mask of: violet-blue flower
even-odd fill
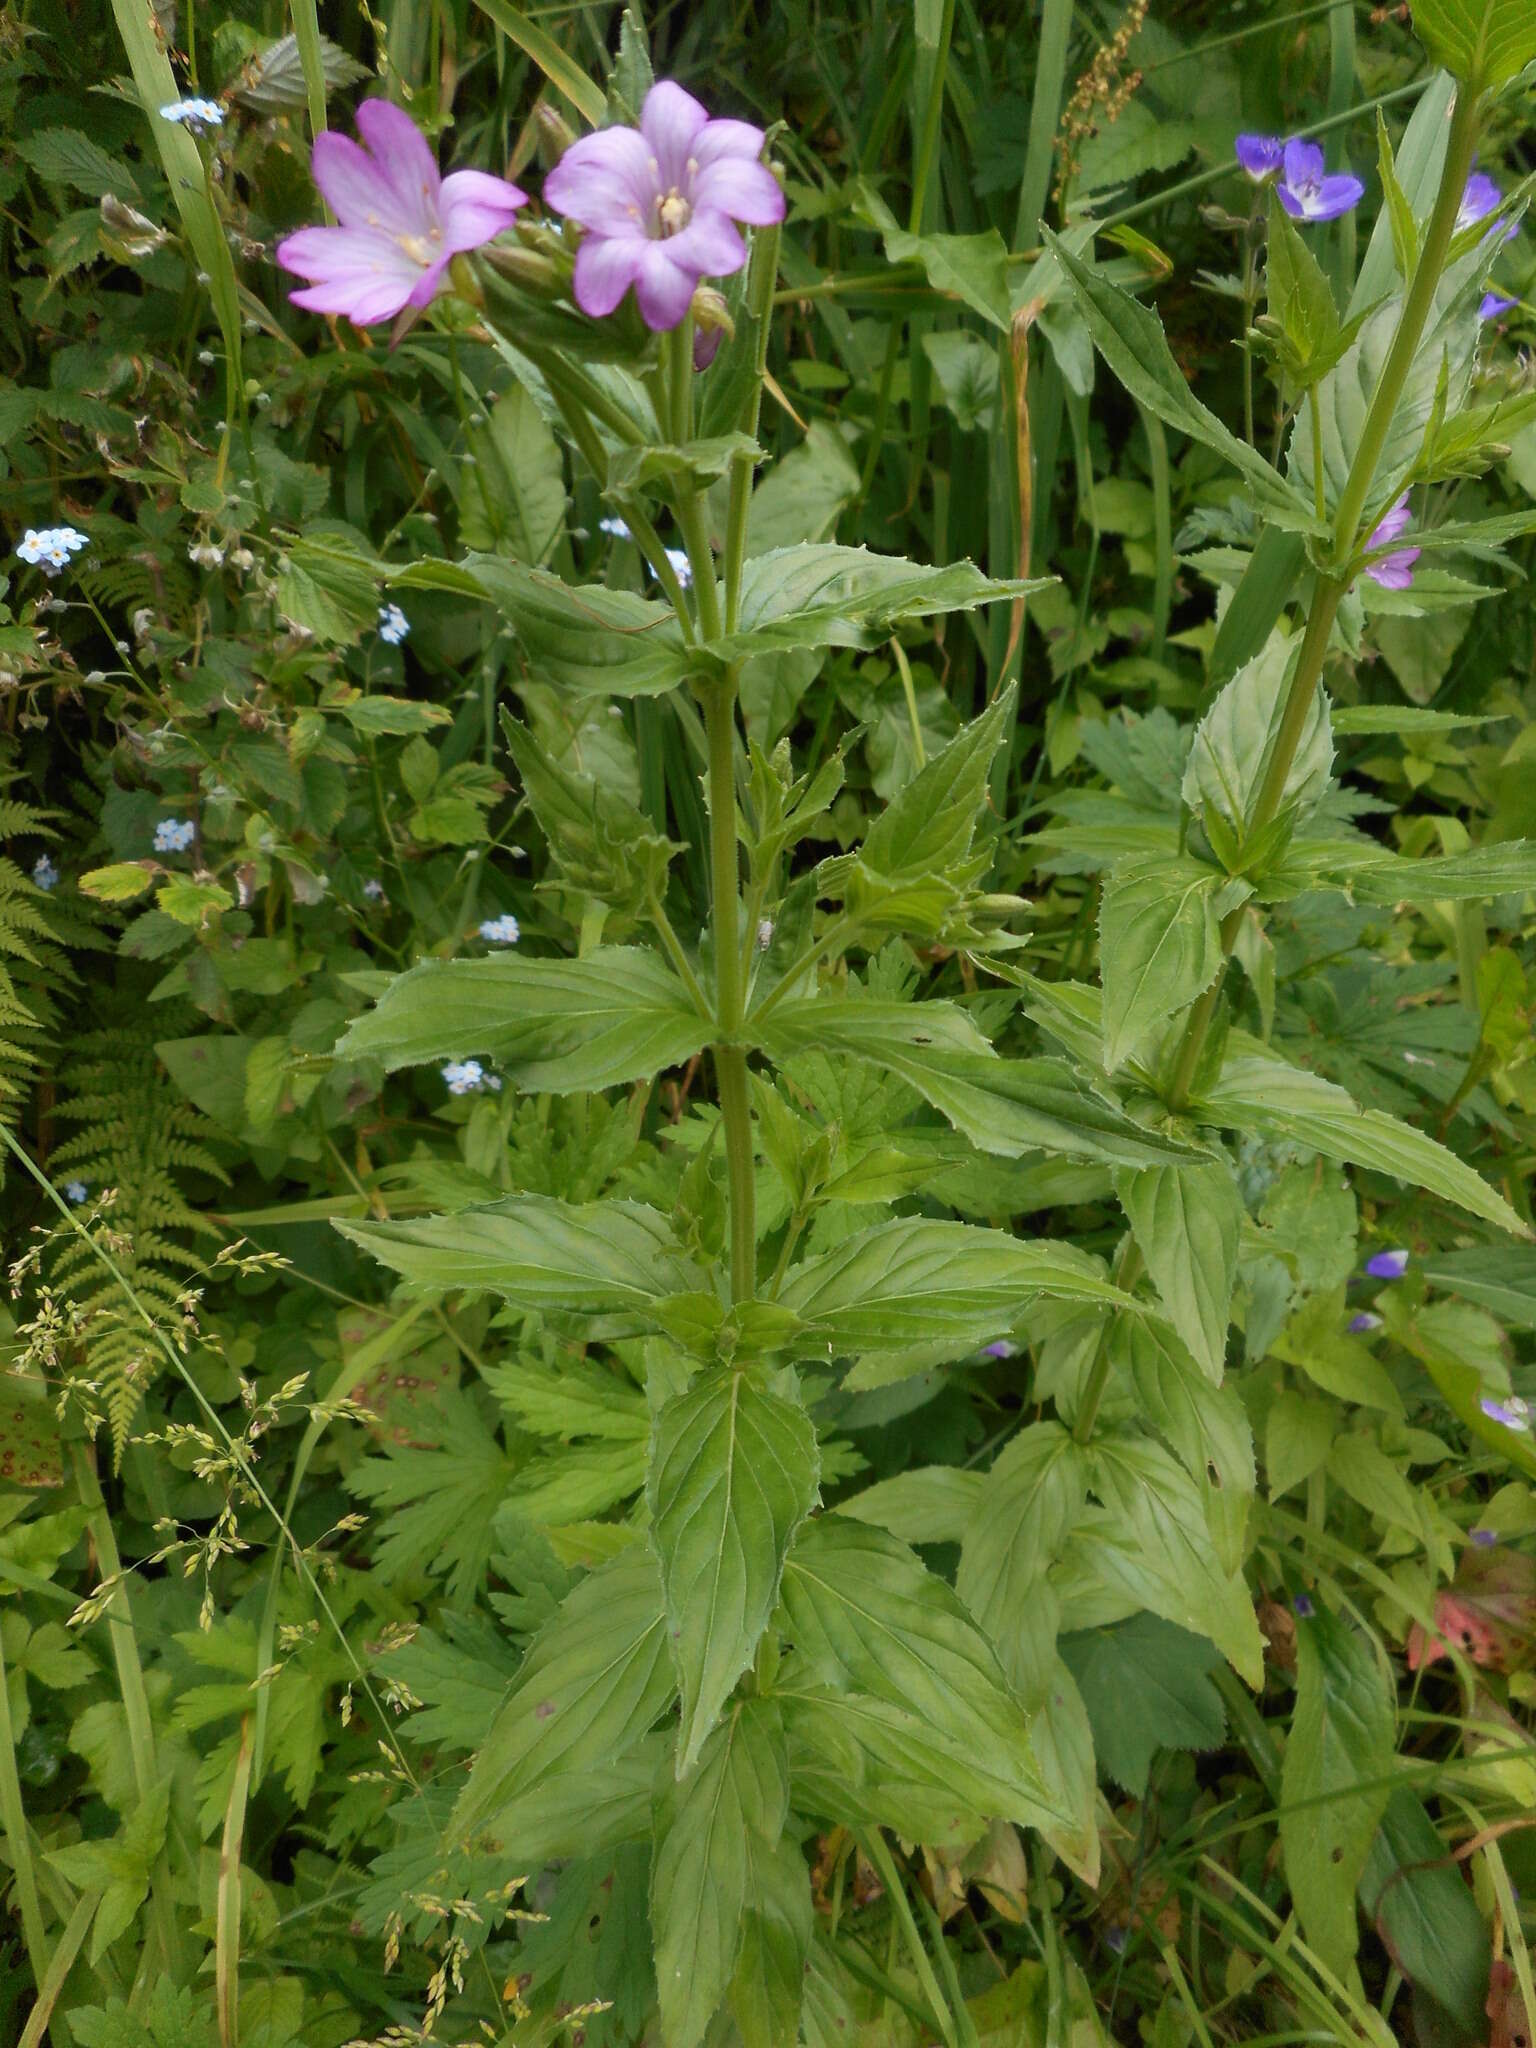
[[[1283,173],[1276,189],[1282,205],[1292,217],[1305,222],[1328,222],[1351,210],[1363,196],[1364,185],[1350,173],[1326,174],[1324,154],[1320,145],[1294,137],[1285,142],[1283,150]]]
[[[1280,138],[1242,132],[1235,139],[1235,153],[1241,167],[1250,178],[1257,182],[1263,181],[1281,169],[1283,159],[1284,143]]]
[[[578,306],[597,319],[611,313],[633,285],[642,318],[653,331],[672,330],[682,322],[701,278],[734,274],[745,263],[747,251],[735,223],[766,227],[784,219],[784,196],[771,171],[760,160],[764,132],[745,122],[712,119],[700,103],[673,81],[660,81],[646,95],[639,128],[612,125],[582,138],[569,147],[544,182],[544,199],[556,211],[578,222],[586,232],[576,254],[573,287]]]
[[[1498,1540],[1497,1533],[1492,1529],[1481,1527],[1475,1527],[1470,1532],[1470,1542],[1476,1546],[1484,1548],[1494,1547]]]
[[[1411,586],[1413,567],[1422,551],[1416,546],[1395,550],[1368,564],[1364,573],[1382,588],[1404,590]],[[1373,530],[1366,543],[1368,549],[1386,547],[1399,538],[1411,522],[1408,494],[1404,493]],[[1405,1268],[1408,1254],[1381,1254],[1385,1258],[1401,1257]],[[1367,1264],[1367,1272],[1378,1272],[1375,1260]],[[1400,1277],[1401,1269],[1386,1277]]]
[[[1364,1272],[1374,1278],[1393,1280],[1400,1279],[1405,1272],[1409,1263],[1410,1254],[1404,1249],[1396,1248],[1377,1253],[1365,1262]]]
[[[1502,198],[1498,185],[1486,173],[1475,172],[1467,179],[1456,220],[1456,230],[1460,232],[1472,227],[1496,210]],[[1494,231],[1500,240],[1508,240],[1518,233],[1518,223],[1512,221],[1504,224],[1501,230]]]
[[[389,320],[406,306],[425,307],[439,291],[453,255],[480,247],[508,227],[528,196],[504,179],[474,170],[457,171],[442,179],[427,139],[403,110],[384,99],[370,99],[357,108],[356,121],[365,147],[329,130],[315,138],[311,174],[341,225],[302,229],[279,242],[275,256],[284,268],[309,281],[306,289],[289,294],[294,304],[323,313],[345,315],[361,326]]]
[[[1520,1397],[1511,1394],[1502,1401],[1491,1397],[1483,1397],[1478,1404],[1483,1414],[1504,1427],[1514,1431],[1529,1432],[1531,1427],[1529,1404]]]
[[[1293,1602],[1295,1613],[1301,1618],[1312,1618],[1315,1614],[1315,1603],[1310,1595],[1304,1592],[1297,1595]]]
[[[1384,1320],[1380,1316],[1369,1311],[1362,1311],[1355,1314],[1346,1326],[1350,1334],[1365,1334],[1381,1328]]]
[[[1484,295],[1478,307],[1478,319],[1484,322],[1498,318],[1513,309],[1518,303],[1517,298],[1505,296],[1491,291]]]

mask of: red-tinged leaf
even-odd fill
[[[1434,1608],[1435,1631],[1431,1634],[1416,1622],[1409,1634],[1406,1652],[1409,1670],[1417,1670],[1449,1655],[1448,1643],[1478,1666],[1506,1673],[1529,1663],[1536,1654],[1536,1561],[1505,1547],[1465,1552],[1452,1585],[1439,1591]]]

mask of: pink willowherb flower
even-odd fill
[[[381,98],[360,105],[355,118],[364,147],[330,131],[316,138],[312,160],[313,178],[341,224],[302,229],[280,241],[275,255],[284,268],[309,281],[306,288],[291,294],[293,303],[318,312],[348,316],[360,326],[388,320],[408,305],[424,308],[438,292],[452,256],[479,247],[509,227],[528,196],[509,182],[479,171],[463,170],[442,178],[427,140],[405,111]]]
[[[711,119],[703,106],[674,82],[662,80],[647,92],[639,128],[612,125],[582,138],[569,147],[544,182],[544,199],[554,210],[578,222],[586,231],[575,258],[574,293],[581,310],[598,319],[612,312],[633,285],[642,318],[654,332],[680,325],[702,277],[731,275],[745,264],[747,251],[735,222],[765,227],[783,220],[786,202],[775,177],[759,159],[765,135],[750,123]]]
[[[1413,567],[1422,551],[1416,546],[1396,550],[1367,565],[1365,574],[1384,589],[1405,590],[1411,586]],[[1412,520],[1406,491],[1367,538],[1367,548],[1372,549],[1388,545],[1399,538]],[[1378,1277],[1397,1278],[1407,1268],[1407,1254],[1398,1252],[1382,1253],[1366,1263],[1366,1271]]]

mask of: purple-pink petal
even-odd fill
[[[1411,523],[1411,513],[1408,493],[1404,492],[1397,502],[1390,508],[1370,534],[1367,543],[1368,548],[1386,546],[1398,539]]]
[[[694,182],[696,208],[711,208],[749,225],[768,226],[782,221],[786,211],[783,191],[765,163],[732,155],[701,166]]]
[[[646,324],[654,331],[669,331],[679,325],[686,316],[698,278],[691,270],[682,268],[672,258],[669,243],[664,240],[642,244],[636,284],[637,301]]]
[[[605,235],[649,235],[658,188],[651,166],[651,151],[639,130],[613,126],[577,140],[544,179],[543,198],[553,210],[574,219],[586,229]]]
[[[1235,140],[1235,151],[1239,164],[1249,177],[1260,182],[1281,169],[1283,146],[1280,138],[1248,133],[1238,134]]]
[[[404,110],[386,99],[376,98],[361,103],[354,116],[360,135],[398,196],[404,216],[418,222],[417,233],[431,226],[436,216],[436,201],[441,181],[435,157],[422,132]]]
[[[351,229],[379,228],[390,234],[422,232],[422,224],[416,212],[408,212],[396,188],[372,156],[351,139],[331,130],[316,137],[312,154],[312,176],[321,193],[343,227]]]
[[[1416,547],[1410,547],[1388,555],[1367,567],[1365,574],[1381,588],[1396,590],[1406,590],[1412,585],[1412,570],[1422,551]]]
[[[602,318],[613,312],[638,276],[649,242],[640,238],[606,237],[590,233],[581,243],[575,258],[573,288],[577,304],[589,317]]]
[[[688,161],[700,136],[709,124],[708,110],[674,81],[663,80],[650,87],[642,108],[640,130],[657,165],[657,180],[663,190],[681,186],[688,175]]]
[[[726,214],[712,211],[697,211],[681,232],[658,245],[666,250],[669,261],[694,273],[695,282],[704,275],[730,275],[742,267],[747,257],[746,244]]]
[[[450,253],[477,248],[511,226],[518,209],[527,203],[527,195],[506,180],[475,170],[462,170],[450,174],[442,183],[438,200],[445,248]]]

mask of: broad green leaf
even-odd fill
[[[929,1737],[987,1783],[989,1808],[998,1816],[1028,1821],[1051,1816],[1029,1741],[1027,1721],[989,1644],[948,1584],[929,1572],[909,1549],[882,1531],[830,1514],[805,1526],[783,1571],[783,1604],[788,1630],[800,1661],[823,1682],[851,1694],[864,1694],[915,1718]]]
[[[1304,537],[1272,524],[1262,529],[1247,566],[1219,622],[1208,665],[1211,681],[1223,683],[1263,651],[1287,603],[1292,599],[1306,564]]]
[[[1038,1681],[1027,1622],[1029,1608],[1066,1535],[1084,1510],[1088,1480],[1087,1454],[1058,1422],[1043,1421],[1030,1424],[1011,1439],[987,1474],[964,1533],[956,1589],[996,1649],[1005,1672],[1017,1691],[1032,1702]]]
[[[342,714],[354,729],[370,736],[416,734],[451,722],[451,714],[445,706],[384,695],[357,695],[340,705]]]
[[[1331,1971],[1346,1976],[1359,1942],[1355,1895],[1377,1827],[1389,1800],[1394,1763],[1395,1695],[1384,1663],[1366,1637],[1321,1607],[1297,1624],[1297,1702],[1282,1769],[1280,1831],[1287,1879],[1307,1941]]]
[[[1185,805],[1208,822],[1213,811],[1240,847],[1268,768],[1298,642],[1276,632],[1261,651],[1226,684],[1196,729],[1181,789]],[[1333,755],[1327,695],[1316,689],[1284,786],[1281,810],[1305,813],[1315,807],[1328,788]]]
[[[547,561],[561,535],[566,505],[564,465],[559,443],[526,390],[516,381],[509,383],[492,407],[487,425],[467,431],[474,462],[463,469],[460,489],[459,540],[466,549],[510,552],[521,562],[537,567]]]
[[[1091,1488],[1109,1512],[1109,1523],[1095,1528],[1091,1545],[1092,1568],[1108,1583],[1167,1620],[1210,1638],[1250,1685],[1262,1683],[1262,1642],[1242,1575],[1223,1571],[1212,1554],[1212,1542],[1197,1484],[1162,1447],[1144,1438],[1100,1435],[1093,1444]]]
[[[1420,1263],[1420,1269],[1431,1286],[1443,1287],[1493,1312],[1505,1326],[1536,1331],[1536,1248],[1499,1246],[1447,1252],[1431,1252]]]
[[[1413,27],[1432,59],[1473,90],[1498,89],[1513,80],[1526,65],[1536,60],[1536,19],[1528,0],[1414,0]]]
[[[570,586],[555,574],[483,552],[466,556],[459,564],[424,559],[391,575],[391,586],[429,589],[491,603],[511,622],[538,678],[578,693],[627,697],[664,694],[686,678],[697,659],[685,650],[671,606],[599,584]]]
[[[1217,1562],[1226,1571],[1237,1571],[1242,1564],[1248,1509],[1256,1485],[1252,1437],[1245,1407],[1234,1389],[1213,1384],[1175,1332],[1143,1319],[1119,1317],[1108,1335],[1111,1357],[1128,1376],[1143,1418],[1161,1435],[1199,1487]]]
[[[1467,1883],[1451,1860],[1445,1844],[1419,1798],[1404,1786],[1393,1791],[1374,1837],[1358,1885],[1359,1903],[1369,1925],[1376,1927],[1403,1974],[1452,2016],[1470,2040],[1484,2031],[1489,1974],[1488,1930]]]
[[[802,1406],[731,1368],[704,1374],[662,1408],[655,1421],[647,1488],[652,1543],[660,1559],[672,1655],[683,1699],[678,1745],[678,1776],[691,1770],[733,1686],[750,1663],[776,1603],[784,1559],[796,1530],[816,1503],[819,1460],[814,1426]]]
[[[63,1484],[63,1455],[60,1421],[40,1379],[20,1379],[8,1375],[8,1384],[0,1385],[0,1481],[9,1486],[30,1489],[52,1488]]]
[[[738,456],[748,460],[756,467],[766,460],[764,452],[746,433],[728,433],[679,444],[660,444],[619,447],[610,456],[608,466],[609,496],[617,497],[624,492],[658,486],[669,487],[688,482],[707,484],[725,476]]]
[[[1012,685],[979,717],[971,721],[874,818],[862,845],[861,858],[867,868],[889,878],[919,872],[948,873],[967,860],[984,803],[993,759],[1013,723],[1017,693]]]
[[[809,543],[751,556],[743,569],[738,630],[707,643],[709,653],[724,664],[775,651],[833,646],[876,646],[899,623],[1026,596],[1052,579],[1017,580],[988,578],[968,560],[935,567],[834,543]]]
[[[1474,1170],[1433,1138],[1383,1112],[1362,1109],[1345,1090],[1310,1072],[1295,1068],[1234,1032],[1232,1048],[1219,1076],[1209,1083],[1191,1113],[1207,1123],[1304,1145],[1333,1159],[1371,1169],[1424,1188],[1517,1235],[1529,1235],[1517,1213]]]
[[[1158,1024],[1189,1006],[1209,985],[1224,964],[1215,902],[1225,880],[1217,871],[1184,857],[1128,860],[1111,870],[1104,887],[1099,914],[1100,963],[1103,982],[1103,1060],[1110,1072],[1145,1047]]]
[[[1295,1391],[1284,1391],[1273,1401],[1265,1420],[1264,1462],[1270,1500],[1277,1500],[1324,1465],[1340,1422],[1340,1410],[1331,1402],[1317,1400]]]
[[[753,1886],[763,1860],[778,1853],[788,1809],[788,1769],[778,1709],[770,1699],[740,1701],[710,1737],[696,1768],[686,1778],[665,1788],[658,1803],[656,1844],[651,1881],[651,1914],[664,2048],[697,2048],[730,1988],[742,1946],[743,1916],[753,1899]]]
[[[1076,1682],[1092,1726],[1095,1753],[1105,1773],[1138,1800],[1145,1795],[1151,1761],[1158,1749],[1212,1750],[1221,1744],[1227,1724],[1223,1702],[1209,1675],[1220,1658],[1210,1642],[1151,1614],[1142,1614],[1110,1627],[1064,1635],[1060,1640],[1061,1655]]]
[[[282,559],[277,575],[276,602],[280,614],[327,642],[349,644],[376,625],[378,610],[377,582],[378,566],[364,551],[365,545],[352,530],[317,528],[294,541]]]
[[[959,1466],[936,1465],[915,1468],[869,1487],[838,1504],[837,1513],[884,1529],[909,1545],[961,1542],[985,1482],[983,1474]]]
[[[1046,1058],[1015,1060],[999,1058],[961,1010],[945,1002],[903,1004],[818,997],[778,1004],[757,1032],[759,1045],[780,1063],[808,1050],[851,1056],[903,1078],[980,1150],[1009,1158],[1035,1149],[1114,1165],[1139,1166],[1201,1156],[1185,1141],[1138,1123],[1085,1085],[1066,1061]]]
[[[1127,391],[1153,415],[1223,457],[1244,478],[1263,520],[1300,532],[1319,531],[1319,523],[1308,499],[1285,483],[1265,459],[1226,428],[1221,421],[1195,398],[1187,379],[1175,361],[1156,315],[1113,285],[1100,272],[1073,255],[1061,239],[1042,227],[1045,242],[1065,270],[1100,355]]]
[[[729,1992],[729,2006],[745,2048],[781,2048],[781,2044],[797,2039],[816,1912],[804,1855],[790,1833],[773,1845],[750,1830],[747,1841],[750,1862],[739,1950]]]
[[[1304,389],[1333,356],[1341,325],[1328,279],[1299,229],[1295,227],[1271,188],[1265,270],[1268,313],[1283,338],[1281,361],[1290,379]]]
[[[916,235],[898,228],[885,234],[885,250],[893,263],[918,262],[935,290],[960,300],[1006,334],[1012,314],[1007,275],[1007,250],[996,228],[965,235],[942,234]]]
[[[503,714],[503,730],[521,777],[524,794],[545,836],[553,864],[575,895],[594,897],[632,916],[665,895],[667,866],[680,847],[656,829],[650,820],[606,779],[550,754],[527,727]],[[580,737],[571,750],[580,759]]]
[[[390,981],[373,1009],[353,1021],[337,1048],[339,1058],[376,1058],[386,1069],[477,1056],[492,1058],[510,1085],[529,1092],[587,1091],[625,1083],[686,1062],[707,1043],[713,1026],[699,1016],[680,981],[659,956],[639,948],[600,948],[581,959],[508,957],[422,962]]]
[[[1429,324],[1406,377],[1377,462],[1372,489],[1372,505],[1384,512],[1400,493],[1419,454],[1438,402],[1454,414],[1466,403],[1474,369],[1479,327],[1473,303],[1456,294]],[[1358,448],[1368,411],[1397,331],[1403,302],[1399,293],[1368,314],[1347,353],[1316,387],[1321,426],[1325,498],[1330,507],[1338,503]],[[1313,434],[1310,406],[1301,408],[1290,441],[1290,475],[1311,489],[1313,474]]]
[[[98,900],[111,903],[129,901],[141,895],[155,883],[159,870],[157,864],[149,861],[124,861],[88,871],[80,877],[80,887],[84,892]]]
[[[412,1221],[335,1224],[340,1231],[419,1290],[481,1289],[498,1293],[519,1308],[559,1317],[563,1313],[598,1320],[607,1335],[634,1334],[662,1327],[655,1311],[667,1297],[701,1292],[707,1276],[678,1248],[667,1218],[643,1204],[617,1200],[576,1206],[538,1195],[517,1195],[493,1205]]]
[[[516,1849],[520,1817],[534,1795],[557,1781],[578,1826],[583,1804],[583,1773],[620,1760],[638,1743],[675,1698],[658,1567],[645,1546],[635,1546],[582,1579],[534,1640],[477,1756],[470,1778],[455,1807],[451,1827],[458,1839],[492,1828]]]
[[[1176,1331],[1213,1382],[1220,1382],[1225,1362],[1227,1334],[1244,1211],[1241,1196],[1229,1165],[1222,1163],[1154,1166],[1116,1174],[1116,1191],[1149,1272]]]
[[[1088,1256],[1061,1242],[1027,1242],[1000,1231],[916,1217],[890,1220],[794,1267],[779,1295],[780,1304],[814,1327],[830,1351],[860,1354],[867,1366],[927,1347],[953,1357],[1011,1327],[1030,1301],[1040,1295],[1104,1306],[1134,1307]]]
[[[1536,841],[1499,841],[1442,857],[1418,859],[1395,855],[1387,848],[1350,849],[1353,858],[1332,863],[1336,885],[1345,887],[1357,901],[1385,904],[1404,902],[1427,904],[1439,901],[1482,901],[1501,894],[1525,894],[1536,889]],[[1298,860],[1308,859],[1308,849],[1304,842],[1293,849]]]

